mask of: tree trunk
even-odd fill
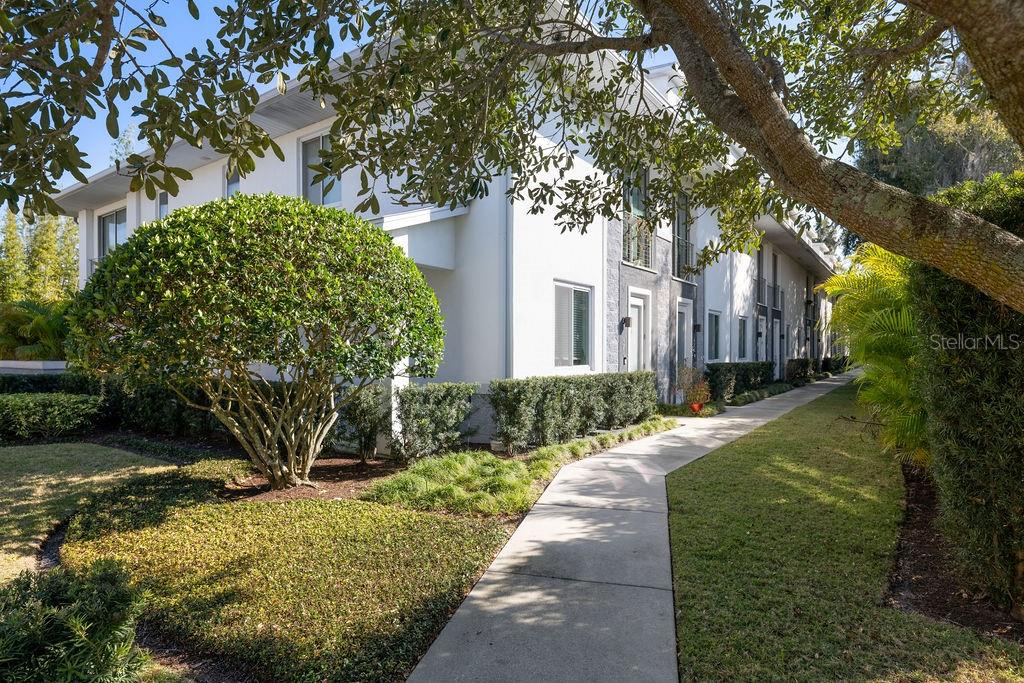
[[[707,0],[638,0],[637,5],[656,29],[667,36],[687,80],[687,85],[701,110],[716,125],[754,156],[781,191],[815,208],[862,237],[899,254],[930,265],[968,283],[1019,312],[1024,312],[1024,239],[968,213],[937,204],[881,182],[847,164],[820,155],[794,121],[764,73],[758,68],[733,28],[727,24]]]

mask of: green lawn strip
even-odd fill
[[[39,544],[56,523],[68,517],[86,499],[97,492],[112,487],[130,477],[168,467],[167,463],[115,449],[87,443],[57,443],[44,445],[0,447],[0,479],[6,484],[0,491],[0,583],[8,580],[22,570],[33,567]]]
[[[627,429],[574,440],[567,443],[541,447],[521,457],[509,459],[483,451],[460,452],[422,459],[403,471],[374,484],[363,493],[364,499],[386,504],[394,504],[414,509],[484,515],[509,515],[527,512],[562,465],[619,444],[678,426],[675,420],[656,417]]]
[[[273,503],[217,502],[210,495],[223,485],[226,461],[207,461],[172,473],[136,479],[129,485],[100,496],[72,521],[61,557],[70,565],[84,565],[103,557],[116,557],[148,592],[146,618],[163,631],[200,651],[230,657],[270,680],[399,680],[414,664],[507,537],[507,529],[496,520],[468,519],[411,511],[359,501],[298,501]]]
[[[901,519],[903,487],[897,463],[880,453],[876,442],[861,425],[840,419],[855,412],[855,388],[849,386],[837,390],[668,475],[671,537],[681,679],[791,681],[852,680],[1024,680],[1024,648],[1003,641],[981,637],[970,631],[882,606]]]

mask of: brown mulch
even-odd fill
[[[403,464],[390,460],[372,460],[364,464],[358,458],[344,457],[321,457],[315,461],[309,477],[317,486],[301,486],[279,491],[271,490],[267,479],[259,474],[228,486],[231,500],[244,500],[250,502],[273,502],[312,499],[330,500],[354,498],[376,481],[402,469]]]
[[[888,602],[895,607],[919,613],[938,620],[969,628],[986,635],[999,637],[1024,644],[1024,622],[1016,620],[985,595],[968,589],[955,572],[948,542],[935,527],[938,510],[935,487],[929,476],[913,466],[903,466],[906,489],[906,506],[898,544],[896,562],[890,580]]]

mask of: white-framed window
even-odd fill
[[[748,320],[744,315],[738,318],[738,358],[742,360],[747,358]]]
[[[555,283],[555,365],[560,367],[567,366],[589,366],[591,362],[591,289],[567,284]]]
[[[685,279],[690,277],[689,269],[695,264],[694,246],[691,240],[691,224],[692,220],[689,196],[683,193],[677,201],[676,211],[673,223],[673,275],[678,278]]]
[[[707,359],[710,361],[716,361],[720,359],[720,331],[721,313],[716,311],[708,311],[707,338]]]
[[[126,209],[122,208],[99,217],[97,222],[98,232],[98,257],[102,258],[127,239],[127,232]]]
[[[302,181],[303,197],[313,204],[328,205],[336,204],[341,202],[341,187],[340,176],[326,178],[320,182],[314,181],[315,172],[308,166],[322,164],[320,150],[329,149],[330,143],[328,136],[321,135],[301,142]]]
[[[623,198],[624,202],[623,219],[623,261],[647,268],[653,268],[655,240],[652,227],[647,220],[647,204],[648,176],[646,170],[637,176],[631,177],[627,176],[623,184]]]
[[[236,166],[226,178],[225,193],[225,197],[229,198],[240,191],[240,176],[238,168]]]
[[[169,197],[167,191],[162,191],[158,193],[157,202],[157,219],[163,219],[169,214]]]

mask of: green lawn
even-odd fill
[[[213,497],[234,465],[229,461],[206,461],[142,479],[98,497],[71,525],[62,557],[73,566],[102,557],[117,557],[148,591],[147,619],[201,651],[232,657],[272,680],[397,680],[410,669],[507,537],[507,528],[495,521],[461,518],[401,509],[363,501],[223,502]]]
[[[80,503],[96,492],[112,487],[128,477],[147,472],[155,472],[168,464],[119,450],[86,443],[64,443],[51,445],[0,447],[0,480],[5,484],[0,490],[0,582],[6,581],[24,569],[33,567],[40,542],[55,524],[70,515]]]
[[[774,681],[869,680],[904,681],[1024,681],[1024,648],[882,606],[901,517],[902,483],[898,465],[880,453],[876,441],[860,426],[840,418],[855,413],[855,389],[846,386],[669,475],[668,486],[681,680]]]

